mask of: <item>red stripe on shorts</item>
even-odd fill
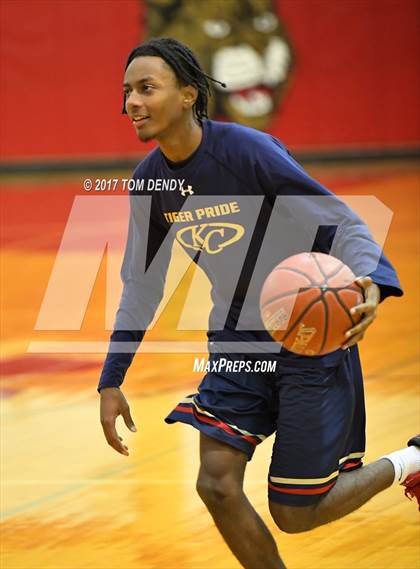
[[[346,462],[342,468],[342,470],[345,470],[354,468],[361,465],[361,459],[359,459],[359,460],[351,462]]]
[[[189,413],[194,414],[198,421],[216,426],[223,429],[226,433],[232,436],[238,436],[246,440],[255,446],[259,443],[254,440],[251,436],[239,434],[232,430],[229,426],[222,422],[203,415],[198,415],[194,407],[184,407],[179,405],[174,409],[177,411]]]

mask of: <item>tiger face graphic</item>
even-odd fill
[[[226,89],[215,83],[209,109],[211,117],[235,121],[254,128],[263,129],[268,126],[283,97],[293,62],[293,55],[290,43],[285,30],[273,6],[273,0],[148,0],[146,18],[147,37],[173,37],[189,46],[197,56],[207,73],[227,85]]]

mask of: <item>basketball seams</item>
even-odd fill
[[[288,338],[291,333],[310,309],[318,302],[320,301],[320,296],[309,303],[303,310],[296,318],[292,326],[290,327],[285,335],[282,340],[283,343]]]
[[[308,312],[319,302],[321,302],[324,308],[324,317],[323,336],[320,348],[317,351],[318,354],[322,352],[327,341],[330,322],[330,312],[328,304],[325,299],[325,294],[329,291],[333,294],[338,303],[349,319],[351,325],[355,325],[357,322],[353,320],[353,318],[348,308],[340,297],[339,292],[343,290],[347,290],[357,294],[356,289],[349,287],[329,287],[325,290],[322,290],[321,286],[312,285],[314,286],[299,289],[299,292],[318,288],[319,296],[306,305],[302,311],[294,317],[293,324],[288,326],[286,333],[280,341],[284,343],[290,336]],[[274,299],[270,300],[270,303],[281,298],[277,297]],[[289,293],[284,296],[286,296],[297,293]]]
[[[311,257],[315,263],[320,273],[324,278],[324,285],[328,284],[327,283],[327,280],[328,278],[317,258],[316,255],[311,254]]]
[[[359,291],[354,288],[355,287],[349,286],[344,286],[342,287],[334,287],[335,290],[346,290],[351,291],[357,293],[359,292]],[[362,288],[360,291],[360,292],[361,295],[361,292]],[[358,286],[357,284],[356,286]],[[358,287],[360,288],[362,287]]]
[[[296,290],[290,290],[283,293],[279,295],[273,297],[268,300],[262,305],[260,305],[261,310],[265,309],[274,302],[287,298],[288,296],[297,295],[303,292],[306,292],[310,290],[317,289],[319,290],[321,294],[330,291],[336,293],[340,291],[345,290],[357,293],[357,292],[354,288],[345,286],[346,287],[331,287],[329,286],[325,289],[321,288],[325,285],[318,285],[314,284],[314,285],[304,287],[300,287]]]
[[[342,262],[333,272],[327,275],[327,278],[328,280],[337,276],[344,268],[345,271],[347,267]]]
[[[275,275],[268,285],[263,288],[261,295],[261,308],[263,321],[269,325],[268,330],[277,341],[282,342],[284,347],[302,355],[307,351],[312,355],[323,355],[337,349],[343,344],[345,331],[358,322],[359,318],[353,318],[350,312],[351,307],[359,303],[360,294],[354,281],[356,278],[349,267],[340,260],[329,255],[311,252],[293,256],[273,269],[270,275]],[[289,314],[289,321],[287,327],[282,325]]]
[[[315,285],[311,285],[313,286],[301,287],[300,287],[296,290],[291,290],[271,298],[263,305],[261,305],[261,310],[265,309],[271,304],[274,302],[287,298],[289,296],[296,296],[301,293],[304,292],[315,289],[319,289],[319,286]]]
[[[322,342],[320,348],[317,352],[322,352],[325,346],[325,344],[327,340],[328,331],[329,319],[329,309],[328,304],[325,299],[325,297],[326,291],[321,291],[321,297],[320,299],[324,307],[324,332]]]
[[[336,299],[348,317],[350,321],[351,325],[355,325],[357,322],[353,320],[353,318],[348,308],[339,295],[338,292],[342,290],[349,290],[349,288],[347,287],[343,287],[341,288],[337,288],[333,290],[332,291],[335,296]],[[354,291],[354,289],[350,289],[355,293],[358,291]]]
[[[311,277],[309,276],[304,272],[292,267],[282,266],[276,266],[278,267],[274,268],[272,272],[275,272],[279,270],[284,270],[288,271],[293,272],[300,275],[301,276],[305,277],[309,282],[309,283],[313,283],[313,281]]]

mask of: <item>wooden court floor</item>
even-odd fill
[[[33,330],[74,196],[81,195],[82,176],[74,175],[65,177],[9,178],[2,180],[2,317],[1,480],[2,531],[1,538],[2,569],[233,569],[239,566],[224,544],[194,489],[198,463],[198,436],[192,428],[181,425],[167,426],[162,419],[182,397],[193,392],[201,376],[193,371],[194,354],[139,354],[129,372],[124,388],[139,432],[132,434],[120,422],[118,428],[130,450],[129,458],[117,454],[106,445],[98,418],[98,397],[96,387],[103,354],[28,353],[30,343],[38,340],[105,341],[109,333],[104,330],[105,268],[101,267],[81,330],[56,332]],[[401,299],[390,298],[380,308],[378,319],[361,345],[367,398],[367,462],[404,445],[407,439],[419,430],[419,381],[418,358],[419,332],[419,169],[414,162],[371,163],[353,165],[308,166],[308,171],[338,193],[349,195],[375,195],[395,213],[384,250],[398,270],[406,295]],[[401,488],[388,489],[349,517],[308,533],[296,535],[282,534],[270,520],[266,499],[266,475],[272,444],[271,438],[259,447],[246,475],[246,487],[249,498],[275,535],[282,556],[289,569],[417,569],[420,565],[418,514],[416,506],[404,497]],[[148,339],[170,339],[169,325],[175,320],[176,301],[166,308]],[[203,340],[203,332],[196,332],[188,339]]]

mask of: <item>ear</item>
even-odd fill
[[[186,85],[188,86],[183,86],[181,89],[181,93],[183,104],[183,108],[185,109],[192,108],[197,99],[198,95],[198,91],[197,88],[191,85]]]

